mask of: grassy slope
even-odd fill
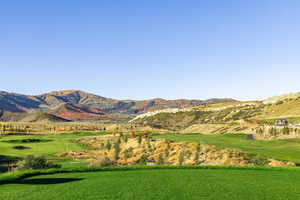
[[[4,156],[15,157],[23,157],[30,154],[37,155],[43,155],[50,159],[59,159],[54,154],[65,152],[71,150],[79,150],[85,148],[77,143],[73,142],[74,139],[81,137],[102,134],[100,133],[81,133],[79,134],[61,134],[53,135],[55,134],[49,135],[21,135],[13,136],[15,135],[0,136],[0,155]],[[3,141],[29,139],[35,139],[50,140],[45,142],[23,143],[9,143]],[[60,159],[60,163],[61,161],[65,168],[69,165],[77,165],[81,163],[64,159]],[[30,149],[18,150],[12,148],[19,145],[24,146]]]
[[[285,100],[281,103],[275,104],[270,104],[266,106],[262,114],[256,117],[259,119],[263,119],[282,118],[288,118],[299,117],[300,115],[300,98],[296,98],[298,99]]]
[[[203,144],[207,144],[214,145],[218,147],[227,148],[232,148],[241,150],[245,152],[257,154],[264,157],[292,161],[300,164],[300,139],[277,140],[271,141],[266,141],[256,140],[252,141],[247,139],[245,135],[235,135],[231,134],[215,135],[191,134],[165,134],[163,135],[155,135],[154,138],[166,138],[175,141],[181,141],[198,142]]]
[[[292,200],[300,198],[300,193],[298,189],[300,186],[300,177],[299,170],[273,170],[263,169],[259,170],[243,169],[191,169],[187,170],[181,169],[156,169],[152,170],[109,171],[101,172],[57,174],[37,176],[22,180],[15,183],[0,185],[0,197],[7,200],[16,200],[20,199],[25,200],[50,200],[54,199],[59,200],[68,200],[72,199],[81,200],[108,199],[137,199],[141,200],[156,199],[200,199],[249,200],[275,200],[279,199]]]

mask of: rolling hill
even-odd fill
[[[52,114],[39,112],[35,113],[16,113],[5,111],[0,111],[0,121],[20,122],[69,122],[70,120],[63,118],[60,117]]]
[[[240,132],[244,129],[244,132],[253,132],[253,128],[257,127],[263,124],[266,125],[273,125],[279,119],[286,119],[291,124],[300,123],[300,93],[290,94],[270,98],[264,101],[235,102],[231,102],[215,104],[197,106],[187,109],[169,109],[157,111],[139,115],[130,121],[136,124],[174,131],[193,132],[207,132],[211,133],[216,132]]]
[[[7,113],[0,119],[3,121],[17,121],[22,119],[27,115],[34,113],[46,113],[50,116],[54,116],[61,119],[76,121],[83,120],[101,120],[105,119],[127,121],[139,114],[146,113],[146,112],[172,108],[184,108],[216,103],[223,102],[236,102],[232,99],[220,99],[198,100],[188,100],[184,99],[176,100],[167,100],[158,98],[147,100],[119,100],[108,98],[77,90],[64,90],[62,91],[56,91],[38,95],[27,95],[5,92],[0,92],[0,110]]]

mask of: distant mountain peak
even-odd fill
[[[63,95],[67,95],[75,93],[82,93],[87,94],[89,93],[79,90],[72,89],[70,90],[66,90],[54,91],[43,94],[44,95],[55,95],[59,96]]]

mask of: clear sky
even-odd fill
[[[47,1],[35,0],[10,0],[1,2],[0,13],[0,90],[28,94],[37,94],[55,90],[78,89],[108,97],[124,99],[144,99],[158,97],[170,99],[182,98],[201,99],[216,97],[230,97],[243,100],[252,99],[260,99],[279,94],[300,91],[300,0],[127,0],[51,0]]]

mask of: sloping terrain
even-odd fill
[[[8,111],[13,112],[25,112],[30,109],[38,109],[41,103],[39,100],[34,97],[30,96],[22,95],[21,94],[9,93],[0,91],[0,110]]]
[[[220,165],[243,166],[250,166],[265,165],[274,166],[275,159],[262,158],[261,156],[241,152],[237,150],[225,148],[220,148],[210,145],[192,142],[174,142],[164,139],[152,139],[147,134],[141,135],[125,135],[106,135],[80,138],[75,141],[79,142],[82,145],[89,147],[88,150],[78,151],[69,151],[58,155],[62,157],[67,157],[78,160],[79,159],[84,159],[91,165],[98,166],[105,165],[132,165],[139,164],[144,165],[148,163],[174,165]],[[295,164],[291,162],[285,162],[277,161],[277,164],[281,164],[283,166],[295,166]]]
[[[87,106],[85,106],[78,104],[66,103],[59,106],[59,107],[51,111],[51,113],[52,113],[59,117],[74,121],[87,119],[90,118],[95,118],[100,117],[107,116],[109,115],[105,113],[99,109],[95,108],[91,108]]]
[[[231,102],[236,100],[230,99],[211,99],[206,101],[198,100],[187,100],[183,99],[179,100],[168,100],[160,99],[142,100],[138,101],[134,100],[119,100],[103,97],[77,90],[66,90],[64,91],[57,91],[34,96],[30,95],[26,95],[4,92],[0,92],[0,110],[15,113],[36,113],[41,112],[48,113],[67,120],[95,120],[107,118],[114,120],[126,120],[131,118],[138,114],[145,113],[145,112],[159,110],[169,108],[183,108],[197,106],[205,104],[211,104],[217,102]],[[13,119],[23,118],[16,115],[8,114],[12,116],[12,121],[16,121]],[[10,117],[5,117],[1,120],[10,120]]]
[[[278,97],[273,97],[264,101],[233,102],[198,106],[186,109],[168,109],[139,115],[130,122],[142,126],[149,126],[155,128],[164,129],[184,133],[203,133],[207,134],[222,133],[241,133],[254,134],[256,139],[279,139],[296,138],[300,137],[300,131],[299,127],[300,119],[300,94],[296,93],[296,94],[283,95]],[[285,125],[278,125],[277,122],[280,118],[287,122]]]
[[[70,120],[64,118],[58,117],[58,116],[47,113],[43,113],[39,112],[41,113],[32,113],[28,114],[23,118],[19,121],[22,122],[69,122]]]
[[[34,113],[15,113],[4,111],[0,111],[0,121],[19,122],[67,122],[71,121],[48,113],[40,113],[42,112]]]
[[[196,124],[218,124],[231,123],[236,122],[242,120],[250,120],[254,117],[261,114],[264,108],[264,104],[257,102],[241,102],[237,103],[215,104],[214,105],[198,107],[187,109],[167,110],[167,112],[163,111],[158,111],[151,114],[145,114],[141,116],[143,117],[137,116],[131,123],[147,125],[155,128],[166,129],[174,131],[182,130]]]
[[[292,98],[281,100],[271,104],[265,104],[265,108],[263,112],[258,118],[264,119],[277,118],[283,118],[296,117],[300,117],[300,97],[296,98]]]

